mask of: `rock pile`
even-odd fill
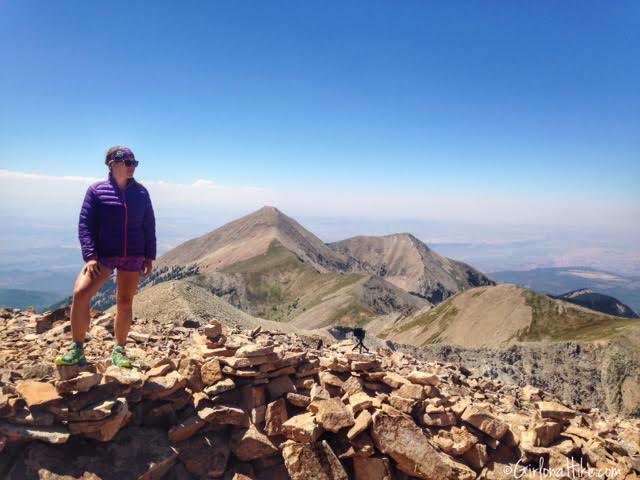
[[[640,471],[640,420],[608,415],[587,406],[564,405],[548,394],[530,386],[521,388],[485,378],[455,364],[421,361],[400,352],[355,353],[350,340],[328,344],[323,339],[261,330],[245,331],[229,329],[212,319],[209,325],[134,325],[127,351],[137,365],[129,371],[108,365],[112,317],[96,312],[86,349],[90,366],[51,368],[54,356],[69,343],[68,320],[58,312],[58,317],[0,308],[0,350],[4,362],[0,371],[0,477],[11,479],[195,479],[200,478],[263,479],[463,479],[542,478],[594,478],[636,479]]]

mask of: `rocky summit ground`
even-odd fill
[[[62,310],[43,315],[12,309],[0,309],[0,479],[193,479],[206,478],[247,479],[424,479],[595,478],[636,479],[640,473],[640,419],[606,414],[594,408],[563,404],[550,394],[530,386],[520,387],[487,378],[457,364],[421,361],[409,355],[380,348],[373,352],[358,353],[350,339],[332,343],[325,338],[290,332],[268,331],[259,326],[250,330],[224,325],[213,317],[204,325],[196,322],[168,323],[150,331],[144,323],[134,323],[127,350],[136,366],[130,370],[110,366],[108,360],[112,343],[112,314],[95,311],[86,350],[90,366],[53,368],[53,357],[69,343],[68,311]]]

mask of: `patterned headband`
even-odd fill
[[[125,147],[121,147],[114,151],[109,154],[106,159],[106,165],[113,161],[136,160],[133,152],[129,148]]]

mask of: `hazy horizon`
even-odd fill
[[[604,228],[598,225],[564,223],[560,225],[531,223],[531,218],[497,221],[452,214],[429,217],[417,215],[420,211],[394,206],[384,195],[379,197],[379,203],[371,205],[369,197],[359,203],[356,194],[350,198],[348,208],[305,192],[281,192],[244,187],[244,193],[199,183],[188,185],[152,181],[144,182],[151,194],[157,219],[159,255],[189,239],[209,232],[228,222],[266,205],[275,206],[328,243],[358,235],[382,235],[405,232],[412,233],[440,253],[470,263],[484,271],[523,270],[540,267],[569,266],[586,266],[625,275],[640,275],[639,225],[629,221],[623,228]],[[81,260],[77,235],[77,224],[80,207],[87,186],[99,178],[67,178],[56,176],[28,175],[0,170],[0,188],[6,201],[0,207],[0,215],[4,228],[0,235],[0,268],[21,264],[21,251],[31,248],[41,248],[48,252],[58,247],[68,252],[62,258]],[[477,209],[480,199],[469,207]],[[20,215],[16,215],[16,205],[20,205]],[[587,218],[595,212],[584,212]],[[29,197],[28,205],[21,201]]]

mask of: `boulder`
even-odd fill
[[[217,478],[223,476],[227,467],[230,451],[227,440],[224,436],[210,432],[194,436],[175,445],[180,460],[184,465],[189,473],[198,477],[209,477]]]
[[[349,396],[349,404],[351,407],[354,414],[362,410],[369,408],[373,405],[373,398],[365,392],[358,392],[353,395]]]
[[[191,437],[207,424],[207,422],[196,415],[192,415],[183,421],[172,427],[168,432],[168,438],[173,443],[177,443],[185,440]]]
[[[107,369],[104,374],[106,381],[111,382],[116,382],[122,385],[129,386],[136,388],[141,387],[144,382],[144,375],[137,369],[122,368],[111,364]]]
[[[215,405],[212,407],[208,407],[198,411],[198,416],[205,421],[214,425],[226,425],[249,426],[249,417],[242,409],[230,406],[220,405]]]
[[[290,441],[286,442],[282,450],[282,454],[289,475],[292,480],[348,480],[347,474],[337,457],[326,441],[307,443],[298,443]]]
[[[315,414],[315,420],[324,430],[336,433],[343,428],[351,427],[354,423],[354,419],[351,410],[346,408],[344,404],[339,399],[334,397],[327,400],[316,400],[310,403],[307,409]]]
[[[85,392],[89,390],[101,382],[102,375],[98,373],[82,372],[76,377],[68,380],[58,381],[54,384],[56,389],[59,394],[66,394],[74,391]]]
[[[53,384],[48,383],[28,380],[20,382],[16,385],[16,391],[25,401],[29,408],[44,406],[55,402],[62,399]]]
[[[146,381],[142,390],[143,396],[151,400],[156,400],[168,397],[176,391],[185,387],[187,383],[186,378],[176,371],[172,371],[167,375],[163,377],[155,377],[151,378]]]
[[[577,412],[557,402],[545,401],[539,401],[535,403],[537,407],[540,412],[541,417],[546,418],[550,418],[560,420],[564,420],[569,419],[575,416]]]
[[[70,411],[66,413],[66,420],[71,421],[79,422],[86,421],[98,421],[106,418],[112,414],[114,408],[118,402],[117,398],[112,400],[105,400],[89,406],[82,410],[76,411]]]
[[[256,357],[261,356],[268,355],[273,353],[273,345],[268,345],[248,344],[239,348],[235,353],[235,357]]]
[[[277,377],[269,381],[267,388],[272,399],[275,399],[284,395],[290,392],[294,393],[296,392],[296,388],[291,379],[287,374],[283,376]]]
[[[283,434],[283,429],[282,425],[288,420],[288,415],[284,398],[280,398],[270,403],[266,406],[265,419],[265,425],[264,430],[266,434],[270,436]]]
[[[217,396],[224,392],[234,389],[236,385],[234,381],[230,378],[226,378],[221,380],[214,384],[204,389],[204,392],[211,397]]]
[[[403,385],[410,385],[411,383],[410,381],[394,372],[387,372],[382,379],[382,382],[394,388],[398,388]]]
[[[456,425],[458,421],[457,416],[452,412],[442,412],[440,413],[425,413],[422,417],[422,424],[426,426],[435,427],[443,427]]]
[[[462,420],[472,425],[496,440],[500,440],[509,430],[509,426],[505,423],[498,419],[488,411],[479,407],[469,406],[464,411],[462,415]]]
[[[207,338],[212,339],[222,335],[222,326],[220,322],[214,319],[210,321],[210,323],[204,327],[204,334]]]
[[[204,385],[209,386],[214,384],[223,379],[222,368],[221,370],[220,362],[216,359],[212,359],[202,365],[200,372],[201,378]]]
[[[240,460],[249,462],[258,459],[275,455],[279,453],[278,449],[267,436],[262,433],[251,423],[249,427],[235,430],[231,437],[231,450],[236,457]]]
[[[411,476],[427,480],[472,480],[476,478],[476,473],[464,464],[439,451],[431,445],[421,430],[410,417],[403,415],[392,415],[378,410],[372,417],[371,435],[377,449],[382,453],[390,456],[396,463],[396,468]]]
[[[322,433],[323,431],[322,427],[315,422],[313,413],[309,412],[297,415],[290,418],[282,424],[282,433],[289,439],[301,443],[308,443],[315,442]]]
[[[354,425],[351,428],[347,433],[348,440],[352,440],[356,437],[361,433],[368,429],[371,422],[372,416],[368,410],[364,410],[356,417]]]
[[[414,370],[406,377],[409,381],[415,384],[424,385],[438,386],[440,383],[440,378],[436,375],[418,371]]]
[[[71,434],[76,435],[81,435],[85,437],[90,438],[104,442],[108,442],[117,434],[120,429],[124,427],[131,417],[126,399],[120,398],[114,406],[110,415],[103,420],[91,421],[69,422],[68,427]]]
[[[355,480],[394,480],[393,469],[388,458],[383,456],[373,456],[367,457],[355,456],[353,461]]]

